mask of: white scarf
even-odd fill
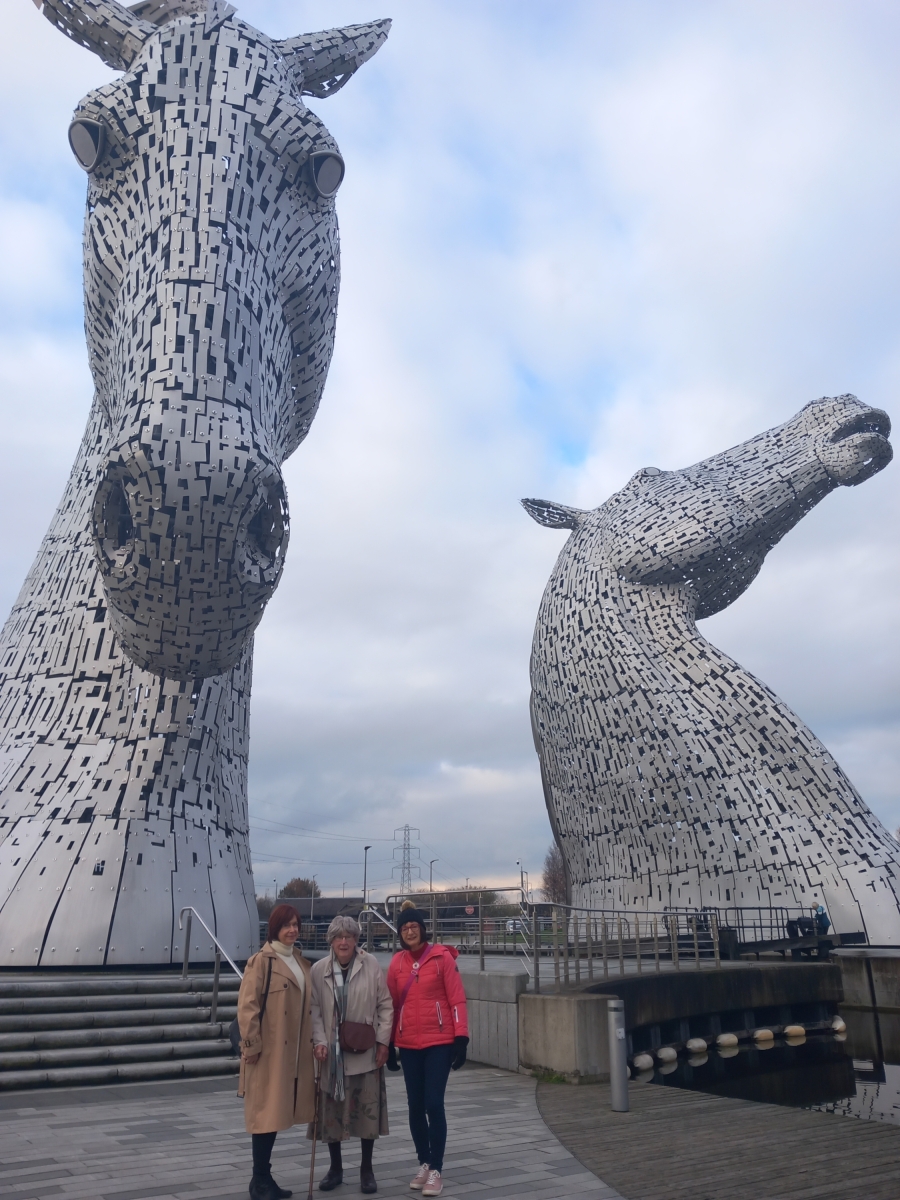
[[[355,950],[348,964],[346,978],[342,967],[332,949],[332,977],[334,1001],[333,1022],[333,1037],[329,1052],[330,1093],[338,1102],[345,1098],[345,1085],[343,1053],[340,1041],[340,1025],[346,1018],[350,978],[356,954]]]

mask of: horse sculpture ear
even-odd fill
[[[127,70],[141,51],[145,43],[156,31],[155,25],[131,12],[116,0],[34,0],[35,5],[51,23],[74,41],[98,55],[104,63],[116,70]]]
[[[329,96],[341,88],[359,68],[374,55],[387,39],[391,26],[391,20],[385,19],[373,22],[302,35],[275,43],[297,78],[302,94],[322,98]]]
[[[587,514],[583,510],[537,499],[524,499],[520,502],[532,518],[540,524],[555,529],[566,528],[574,530],[580,521]]]

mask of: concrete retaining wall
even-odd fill
[[[590,994],[616,995],[625,1002],[626,1029],[662,1023],[677,1018],[688,1018],[706,1013],[761,1009],[817,1002],[837,1004],[843,999],[841,971],[835,963],[792,963],[788,962],[672,972],[652,973],[620,979],[612,978],[589,987]]]
[[[876,1008],[881,1011],[900,1013],[900,948],[861,947],[857,948],[842,948],[832,953],[832,958],[840,970],[843,983],[844,1003],[849,1006],[867,1009]]]
[[[519,1022],[518,1003],[520,995],[526,990],[529,976],[525,973],[478,972],[461,974],[466,993],[470,1038],[468,1056],[472,1061],[512,1071],[519,1071]]]
[[[519,998],[519,1063],[526,1070],[553,1072],[575,1083],[597,1082],[609,1078],[607,997],[581,993],[553,995],[526,993]]]

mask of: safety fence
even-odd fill
[[[396,949],[399,944],[394,928],[404,900],[410,899],[429,916],[430,936],[436,941],[455,946],[460,953],[479,954],[482,970],[486,956],[514,956],[524,963],[538,991],[550,979],[557,986],[626,974],[720,965],[722,957],[734,957],[739,948],[773,944],[794,937],[797,924],[807,919],[798,911],[779,906],[649,910],[640,912],[592,909],[532,900],[523,889],[508,888],[388,896],[383,908],[385,919],[379,929],[364,930],[373,948]]]

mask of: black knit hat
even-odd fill
[[[409,907],[402,909],[399,915],[397,926],[397,931],[399,935],[404,925],[411,923],[417,923],[420,927],[423,942],[427,940],[427,934],[426,923],[427,917],[425,913],[413,907]]]

